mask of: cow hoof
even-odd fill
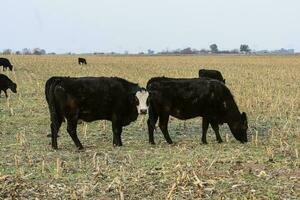
[[[223,143],[223,141],[222,140],[218,140],[218,143]]]
[[[155,145],[155,144],[154,140],[149,140],[149,142],[151,145]]]
[[[208,144],[207,141],[202,141],[203,144]]]

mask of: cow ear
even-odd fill
[[[136,92],[130,92],[128,96],[129,101],[134,104],[138,105],[139,100],[138,99],[136,96]]]
[[[136,94],[139,90],[135,88],[136,89],[132,89],[129,93],[131,97],[131,95],[136,95]]]
[[[223,79],[225,85],[226,80],[227,79]]]

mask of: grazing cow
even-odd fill
[[[86,66],[87,63],[85,58],[78,58],[78,64],[81,65],[85,64]]]
[[[117,77],[83,77],[79,78],[61,77],[52,77],[46,82],[45,89],[46,99],[49,107],[51,122],[51,127],[52,147],[57,150],[57,134],[62,123],[66,118],[67,122],[67,130],[69,134],[78,148],[82,149],[83,147],[78,138],[76,130],[78,120],[82,120],[87,122],[91,122],[97,120],[107,120],[112,121],[113,139],[113,145],[122,146],[121,135],[123,127],[128,125],[137,119],[138,115],[147,113],[148,108],[147,104],[148,92],[143,88],[139,87],[139,85]]]
[[[224,83],[225,85],[225,80],[222,75],[220,71],[216,70],[200,69],[199,72],[199,76],[200,78],[203,77],[215,79],[220,81]],[[205,130],[207,131],[210,123],[212,127],[212,123],[209,120],[204,117],[203,116],[202,124],[203,130]],[[220,136],[217,140],[219,143],[223,142]],[[203,143],[206,144],[207,144],[206,137],[203,139]],[[206,132],[202,134],[206,136]],[[205,128],[206,126],[207,128]],[[217,136],[217,133],[216,134]]]
[[[3,71],[7,69],[8,67],[10,71],[12,71],[13,67],[10,62],[7,58],[0,58],[0,66],[3,66]]]
[[[229,89],[221,82],[213,79],[205,78],[184,79],[180,79],[161,77],[157,77],[149,80],[147,84],[147,89],[149,93],[149,118],[147,122],[148,126],[149,140],[150,144],[155,144],[153,133],[157,121],[159,118],[159,126],[166,140],[169,144],[173,144],[168,132],[168,121],[170,115],[176,118],[184,120],[194,118],[198,116],[204,117],[208,119],[216,133],[216,137],[220,140],[218,124],[227,123],[234,137],[242,143],[247,142],[247,118],[245,113],[240,113],[240,112]],[[208,127],[203,127],[202,142],[206,143],[206,132]]]
[[[202,69],[200,69],[199,72],[199,77],[205,77],[215,79],[220,81],[224,83],[225,85],[225,80],[222,75],[220,71],[216,70]]]
[[[11,80],[5,75],[4,74],[0,74],[0,94],[1,96],[1,91],[4,91],[6,98],[8,97],[7,93],[7,89],[10,89],[12,92],[17,93],[17,84],[15,83]]]

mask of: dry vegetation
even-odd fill
[[[214,199],[300,199],[300,193],[300,70],[300,56],[270,56],[266,57],[242,56],[126,56],[95,56],[87,57],[88,66],[78,66],[74,56],[14,56],[10,58],[15,67],[15,72],[4,72],[18,83],[18,94],[9,93],[11,98],[5,100],[3,93],[0,99],[0,199],[78,199],[193,199],[197,198]],[[85,147],[84,151],[78,152],[66,131],[65,124],[61,129],[61,136],[58,140],[59,150],[55,151],[50,148],[50,138],[45,137],[49,132],[49,116],[44,95],[44,83],[52,75],[77,76],[120,76],[143,85],[153,76],[188,77],[196,77],[200,66],[205,66],[221,70],[241,110],[247,112],[249,120],[249,137],[251,141],[243,146],[233,138],[227,126],[223,125],[220,133],[226,142],[218,144],[211,129],[208,134],[208,145],[200,144],[201,122],[200,117],[185,122],[174,119],[170,121],[170,135],[176,143],[170,146],[164,140],[160,131],[155,134],[157,145],[151,146],[148,142],[145,120],[141,118],[126,127],[123,133],[123,147],[115,149],[112,145],[112,136],[110,122],[99,121],[87,124],[80,124],[78,128],[79,136]]]

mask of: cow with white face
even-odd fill
[[[113,145],[118,146],[122,146],[121,135],[123,127],[128,125],[132,122],[136,120],[139,114],[146,114],[148,110],[147,100],[148,96],[148,92],[137,84],[133,83],[121,78],[115,77],[82,77],[78,78],[66,77],[52,77],[46,82],[45,89],[46,100],[50,111],[52,147],[57,150],[57,142],[58,132],[62,122],[67,121],[67,130],[75,144],[80,149],[84,148],[77,136],[77,124],[79,120],[90,122],[97,120],[108,120],[112,122],[113,140]]]
[[[136,96],[135,94],[137,101],[137,106],[138,114],[147,114],[148,110],[148,98],[149,94],[145,88],[141,88],[141,90],[137,91]]]

